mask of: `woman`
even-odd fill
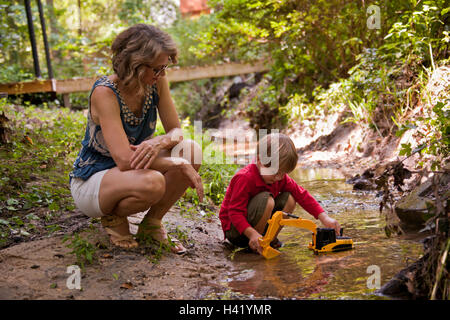
[[[128,29],[119,34],[112,44],[112,63],[115,74],[97,79],[90,94],[87,127],[81,150],[74,164],[74,168],[70,175],[72,196],[78,208],[88,216],[101,218],[102,225],[108,233],[113,244],[125,248],[131,248],[139,246],[129,231],[127,216],[148,210],[147,214],[139,226],[138,236],[147,236],[171,246],[173,252],[182,253],[187,250],[175,239],[169,239],[161,221],[169,209],[184,193],[188,186],[195,188],[201,201],[203,197],[203,187],[198,171],[201,163],[194,163],[194,154],[201,152],[201,148],[192,140],[183,140],[178,116],[170,94],[168,81],[165,75],[165,70],[170,62],[177,63],[177,50],[175,44],[169,35],[153,26],[140,24]],[[166,133],[161,136],[153,137],[158,113]],[[173,150],[181,150],[180,155],[171,156]]]

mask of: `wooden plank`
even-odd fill
[[[61,80],[57,80],[56,83],[56,93],[61,94],[90,91],[91,90],[93,85],[98,77],[94,77],[92,78],[77,78]]]
[[[63,103],[64,107],[71,108],[70,95],[67,93],[66,93],[62,95],[63,97]]]
[[[254,63],[230,63],[219,65],[196,67],[172,68],[167,70],[167,75],[169,82],[178,82],[210,78],[222,77],[259,72],[269,71],[269,64],[265,61],[258,61]],[[86,92],[91,90],[92,86],[98,77],[91,78],[77,78],[62,80],[36,80],[27,82],[23,82],[4,84],[0,84],[0,92],[4,92],[10,94],[16,94],[42,92],[55,92],[59,94],[65,94],[79,92]]]
[[[222,77],[243,74],[268,71],[269,67],[268,63],[264,61],[259,61],[252,64],[250,63],[245,64],[237,63],[230,63],[219,65],[208,66],[200,67],[187,67],[176,69],[172,68],[167,70],[167,75],[169,82],[178,82],[210,78]]]
[[[52,84],[52,80],[33,80],[35,81],[23,82],[10,83],[4,84],[0,84],[0,92],[4,92],[10,95],[27,93],[48,92],[52,92],[53,90]]]

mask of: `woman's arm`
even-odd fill
[[[176,128],[181,128],[179,119],[174,103],[170,94],[170,90],[168,81],[166,76],[157,79],[157,86],[158,90],[159,100],[158,110],[160,118],[166,133],[167,133]]]
[[[131,168],[138,169],[146,167],[147,169],[155,159],[160,150],[165,149],[171,149],[183,140],[183,135],[178,115],[175,106],[171,97],[167,77],[164,76],[158,79],[157,84],[159,99],[158,112],[166,134],[149,139],[141,143],[137,148],[133,148],[134,153],[130,161]]]
[[[128,139],[124,130],[120,116],[120,108],[115,95],[111,89],[103,86],[97,86],[94,90],[91,96],[90,110],[92,119],[96,124],[100,125],[105,142],[111,156],[119,169],[123,171],[131,169],[129,162],[133,152],[130,146]]]

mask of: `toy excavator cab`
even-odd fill
[[[351,238],[342,236],[343,229],[341,228],[341,236],[336,236],[334,229],[326,228],[317,228],[316,224],[309,220],[300,218],[294,215],[280,211],[276,211],[268,221],[268,227],[264,237],[259,240],[262,248],[263,249],[262,254],[266,259],[271,259],[281,254],[281,252],[271,247],[270,244],[275,237],[282,226],[290,226],[310,230],[312,233],[312,241],[309,245],[308,248],[314,251],[315,254],[348,250],[353,249],[353,242]],[[296,219],[288,219],[284,218],[285,215]]]
[[[317,228],[315,235],[313,232],[312,241],[307,248],[314,250],[314,254],[330,252],[335,252],[349,250],[353,248],[353,242],[351,238],[342,236],[343,228],[341,228],[341,236],[336,236],[335,230],[330,228]]]

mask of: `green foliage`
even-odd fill
[[[266,76],[260,84],[251,92],[247,98],[248,101],[245,107],[245,115],[249,122],[250,126],[256,130],[263,129],[268,129],[284,127],[288,120],[287,108],[281,108],[278,98],[278,92],[276,86],[271,84],[270,76]]]
[[[169,26],[166,30],[173,38],[177,45],[179,54],[179,61],[178,65],[182,67],[185,66],[204,65],[217,63],[222,61],[222,59],[214,56],[203,56],[200,58],[198,53],[199,49],[202,45],[199,41],[202,32],[212,24],[211,16],[203,15],[196,19],[178,19],[174,21],[173,25]]]
[[[282,127],[292,116],[313,117],[324,115],[330,110],[339,110],[343,105],[351,112],[346,121],[363,122],[381,134],[386,134],[380,127],[389,127],[392,116],[397,117],[405,109],[404,100],[409,84],[397,85],[399,79],[407,72],[417,72],[423,67],[434,66],[436,59],[445,58],[445,48],[448,44],[448,30],[443,29],[449,14],[444,1],[375,1],[370,5],[379,5],[382,17],[381,28],[377,30],[369,30],[366,23],[368,18],[365,5],[354,1],[246,1],[234,0],[224,1],[214,0],[209,3],[215,10],[205,30],[196,36],[198,43],[194,51],[199,58],[210,57],[233,60],[251,60],[261,58],[269,58],[272,67],[266,79],[267,86],[258,90],[247,106],[247,117],[254,127]]]
[[[411,143],[406,143],[401,145],[401,149],[398,155],[405,156],[410,156],[415,153],[420,152],[435,156],[435,160],[431,163],[431,170],[435,170],[440,169],[441,164],[441,160],[449,156],[450,152],[450,99],[446,99],[445,103],[440,101],[435,104],[428,116],[422,116],[417,119],[417,123],[408,123],[405,125],[400,126],[400,128],[395,134],[400,137],[405,131],[413,129],[414,130],[419,128],[421,129],[416,131],[421,142],[419,146],[414,149],[412,149]]]
[[[353,1],[292,1],[288,0],[278,1],[261,1],[257,0],[247,1],[233,0],[225,1],[216,0],[208,2],[215,10],[209,28],[197,36],[199,42],[196,52],[200,58],[212,55],[233,60],[252,60],[269,56],[272,62],[272,83],[281,94],[280,101],[287,99],[292,92],[304,91],[310,95],[316,85],[326,85],[340,77],[345,77],[347,72],[352,65],[355,57],[365,47],[372,47],[381,43],[384,30],[371,32],[367,32],[366,19],[367,21],[366,8],[361,3]],[[393,10],[402,12],[408,5],[409,1],[401,1],[397,3],[381,3],[385,25],[391,23],[396,15]],[[373,4],[379,4],[376,0]]]
[[[205,123],[209,120],[205,118],[201,118],[202,111],[215,109],[218,103],[223,102],[216,98],[220,89],[227,83],[227,79],[219,78],[214,79],[203,79],[185,82],[175,83],[171,84],[171,94],[174,100],[177,110],[182,118],[187,119],[190,121],[201,120]]]
[[[418,60],[427,67],[432,66],[435,58],[444,58],[442,50],[446,44],[443,37],[445,29],[445,19],[448,19],[448,3],[444,0],[435,0],[431,1],[424,1],[419,3],[410,10],[407,10],[392,26],[385,38],[386,42],[380,49],[393,61],[406,61],[410,59],[414,59]]]
[[[220,205],[223,201],[229,182],[238,168],[238,165],[230,164],[207,164],[202,166],[200,170],[200,174],[204,182],[205,195],[216,205]]]
[[[25,201],[32,201],[28,206],[52,205],[53,202],[61,200],[68,194],[54,186],[66,180],[71,167],[72,162],[75,158],[79,148],[77,141],[81,140],[85,124],[85,119],[83,113],[73,113],[66,109],[54,109],[47,107],[37,108],[33,106],[28,107],[2,106],[0,112],[4,111],[9,121],[8,125],[12,130],[11,144],[0,146],[0,155],[4,160],[1,169],[2,180],[0,182],[0,189],[2,194],[8,194],[12,197],[22,198],[21,204],[25,205]],[[67,175],[54,177],[54,170],[60,170]],[[52,210],[58,210],[66,206],[61,203],[57,205],[53,205]],[[37,179],[43,179],[42,183],[36,184],[29,183]],[[0,201],[7,200],[1,196]]]
[[[92,264],[95,258],[96,248],[95,246],[85,239],[84,239],[77,233],[71,235],[65,235],[62,241],[64,243],[68,241],[70,242],[65,247],[70,248],[73,250],[69,253],[75,255],[77,259],[77,263],[83,270],[85,266],[85,263]]]
[[[68,175],[79,149],[78,141],[81,141],[85,124],[85,118],[82,112],[72,112],[67,109],[56,109],[44,106],[40,109],[34,106],[22,107],[3,104],[0,107],[0,114],[4,112],[8,120],[5,124],[10,131],[10,143],[0,145],[0,157],[2,161],[0,168],[0,211],[7,222],[0,225],[1,242],[5,244],[9,236],[14,234],[28,236],[37,232],[31,220],[44,219],[46,224],[66,210],[74,210],[74,206],[68,185]],[[50,233],[55,232],[59,227],[48,225],[46,230]]]
[[[144,23],[157,24],[162,27],[169,27],[177,17],[177,9],[174,1],[148,0],[143,1],[129,0],[108,1],[104,0],[91,0],[76,2],[64,0],[43,1],[54,77],[58,79],[93,76],[111,72],[109,48],[115,36],[125,28],[138,23]],[[24,2],[17,0],[0,0],[0,31],[2,35],[0,39],[0,63],[5,66],[0,74],[0,83],[11,82],[34,79],[34,72]],[[37,5],[31,0],[31,6],[42,77],[47,78],[48,74],[45,62],[45,56],[42,33]]]
[[[367,125],[383,136],[390,133],[393,124],[400,120],[411,105],[411,101],[421,94],[421,88],[428,79],[423,76],[425,72],[430,73],[438,64],[445,64],[445,54],[448,43],[448,33],[445,29],[443,21],[448,20],[449,13],[445,11],[445,1],[427,1],[418,3],[410,2],[409,6],[405,4],[403,13],[396,22],[391,25],[379,48],[366,48],[356,57],[354,66],[348,70],[349,77],[331,84],[328,88],[318,87],[313,91],[313,101],[309,104],[303,95],[294,94],[286,107],[295,108],[301,112],[296,112],[297,118],[313,118],[325,115],[330,111],[339,111],[348,110],[349,112],[344,122],[352,122],[362,125]],[[404,148],[403,152],[407,154],[408,150]]]

